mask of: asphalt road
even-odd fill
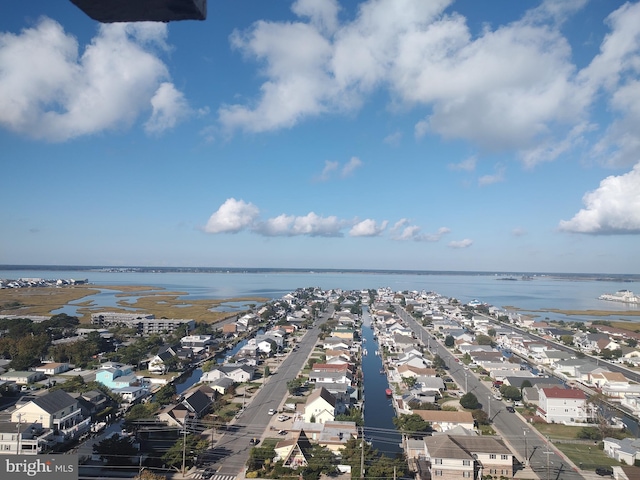
[[[216,475],[238,475],[243,471],[250,454],[251,445],[250,440],[255,437],[260,438],[267,427],[272,417],[268,414],[269,409],[277,410],[288,395],[287,382],[297,376],[302,369],[317,341],[320,331],[319,326],[327,320],[332,313],[332,308],[321,315],[313,327],[309,329],[298,343],[298,348],[283,359],[276,372],[271,375],[259,390],[236,422],[229,426],[222,437],[211,451],[204,457],[208,466],[218,466]]]
[[[400,308],[395,308],[398,314],[416,334],[422,338],[425,344],[429,343],[432,353],[437,354],[445,361],[449,368],[448,373],[455,381],[462,391],[465,386],[465,380],[468,391],[474,393],[482,405],[482,409],[488,413],[493,422],[493,428],[512,448],[518,459],[523,463],[525,456],[525,446],[530,467],[541,479],[554,480],[580,480],[585,478],[560,456],[559,452],[534,429],[527,424],[521,416],[506,411],[506,404],[493,398],[493,392],[469,370],[465,370],[462,365],[456,362],[453,354],[441,344],[421,325],[416,322],[407,312]]]

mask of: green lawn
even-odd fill
[[[545,436],[549,436],[550,440],[557,439],[576,439],[578,432],[584,427],[569,426],[558,424],[537,423],[533,423],[532,426]]]
[[[597,466],[612,466],[621,465],[619,462],[606,456],[603,450],[602,450],[596,445],[556,443],[555,446],[574,462],[575,465],[584,470],[589,470],[593,471]],[[550,459],[554,459],[552,455]]]

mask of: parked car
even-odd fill
[[[257,438],[251,438],[250,443],[251,445],[255,445],[254,446],[259,444],[260,440]]]
[[[605,467],[597,467],[595,470],[596,474],[597,474],[601,476],[612,476],[613,474],[613,469],[610,467],[603,466]]]
[[[506,410],[511,413],[515,413],[515,408],[512,406],[508,406],[507,405]]]
[[[276,413],[275,409],[269,409],[268,414],[270,415],[274,415]]]

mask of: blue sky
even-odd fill
[[[207,21],[99,25],[67,1],[33,0],[0,6],[0,186],[4,199],[0,214],[0,264],[203,266],[640,273],[640,4],[601,0],[553,2],[384,0],[340,3],[328,0],[210,2]]]

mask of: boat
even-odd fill
[[[391,389],[389,388],[388,387],[385,391],[386,395],[388,396],[392,396],[392,392],[393,393]]]

